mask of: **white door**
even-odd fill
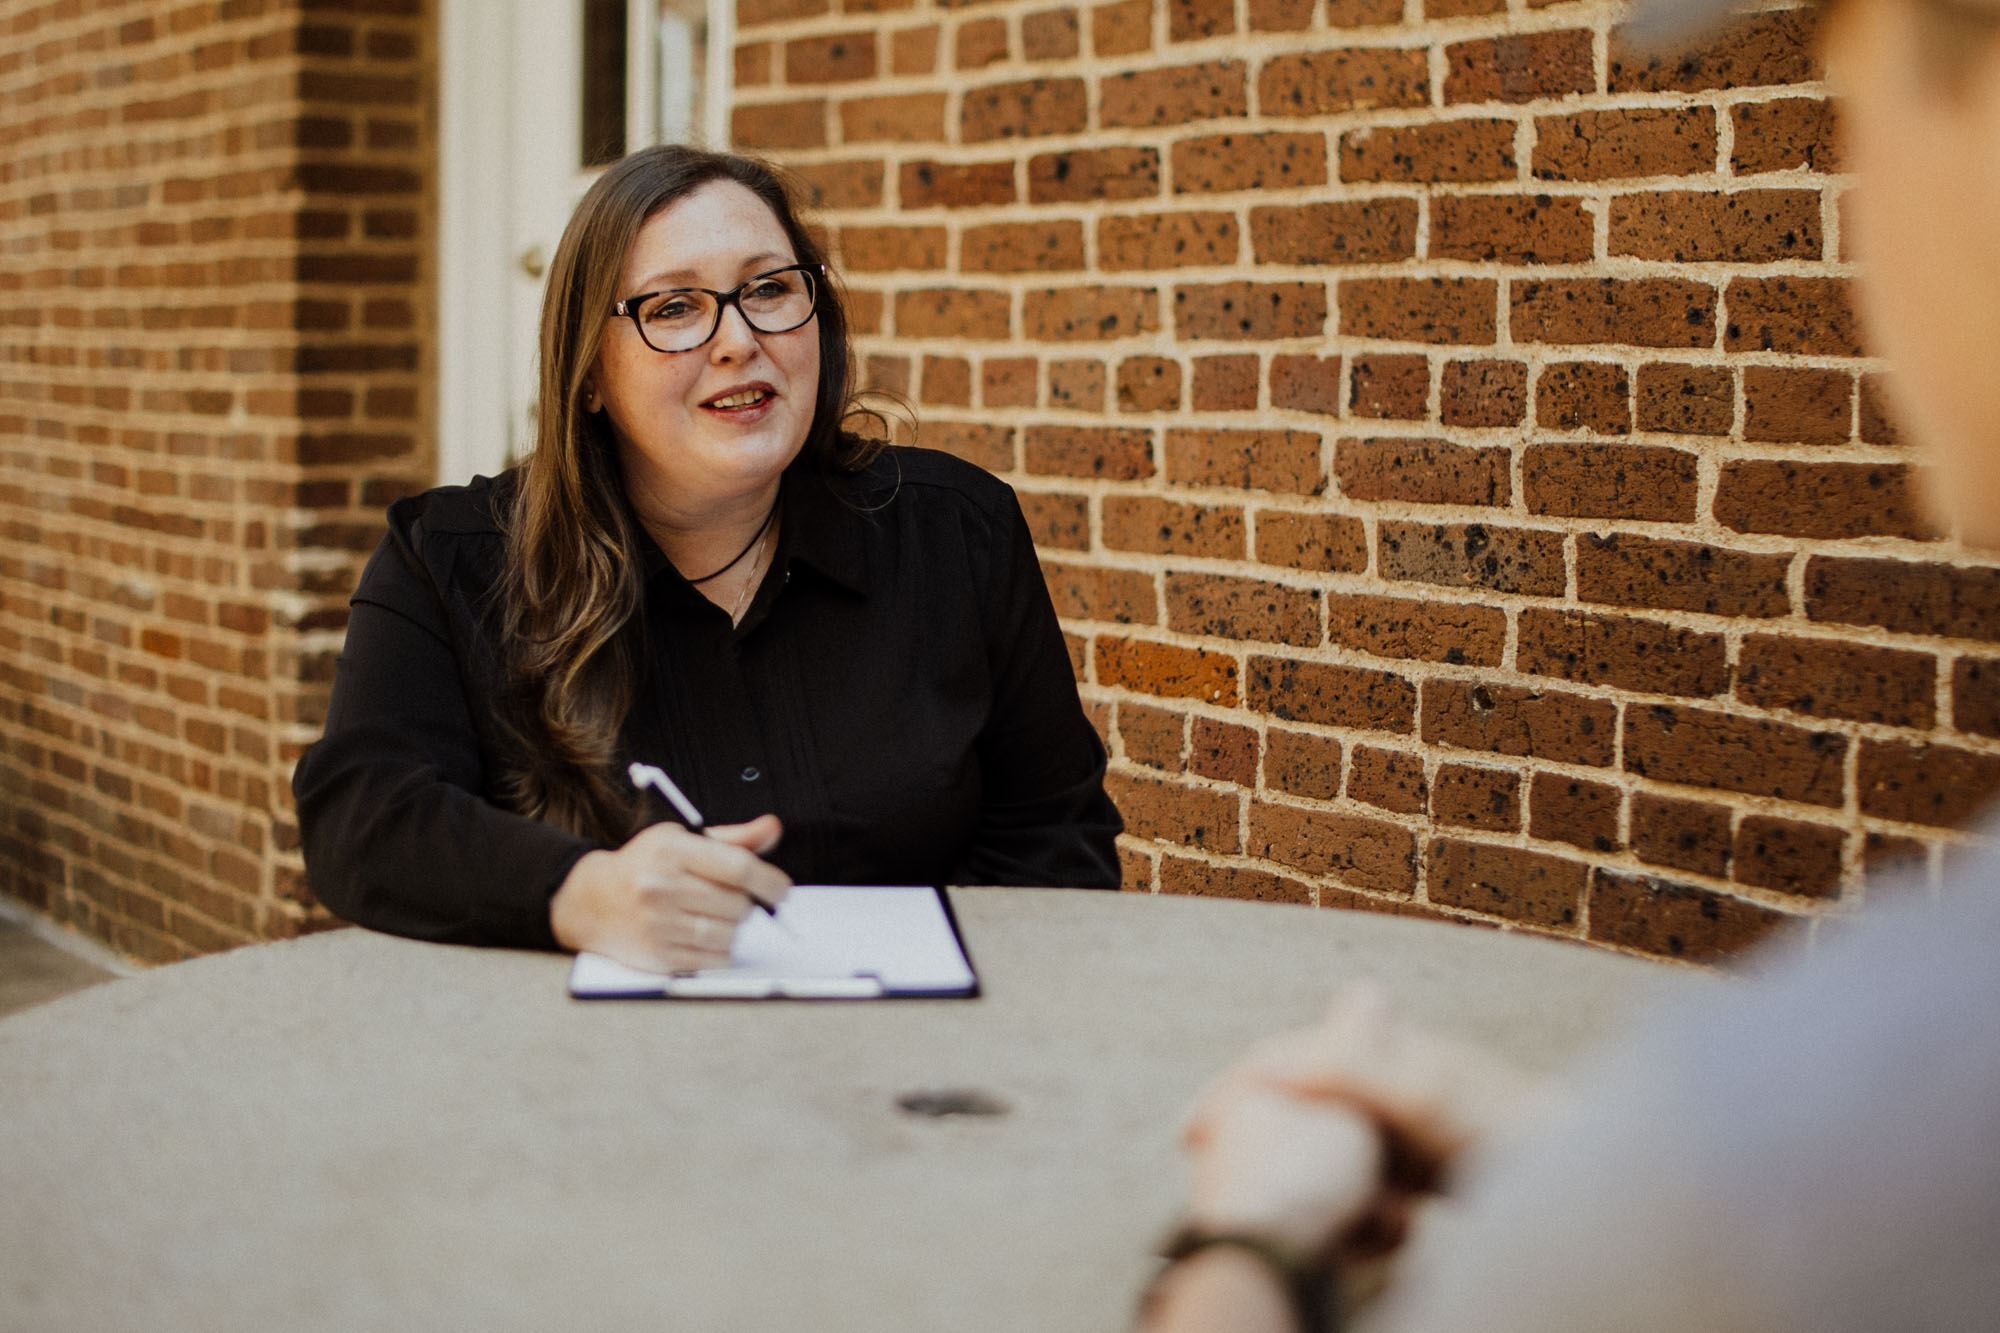
[[[438,481],[452,483],[499,471],[532,448],[537,329],[544,274],[572,208],[603,165],[624,151],[664,140],[726,146],[734,0],[445,0],[441,15],[441,74],[438,347]]]

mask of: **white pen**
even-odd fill
[[[635,761],[628,766],[628,777],[634,786],[641,789],[651,787],[667,799],[689,830],[698,834],[705,834],[706,821],[697,809],[667,774],[659,767]],[[754,905],[775,919],[778,914],[775,906],[745,889],[744,893]]]

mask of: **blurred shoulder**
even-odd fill
[[[979,466],[942,451],[910,447],[886,448],[861,475],[869,489],[880,493],[895,494],[928,507],[946,507],[981,513],[997,518],[1007,518],[1020,508],[1011,486]]]
[[[505,516],[514,496],[516,475],[511,469],[497,478],[478,476],[466,485],[441,486],[394,501],[388,508],[389,529],[400,539],[418,550],[437,543],[454,544],[468,538],[500,538]]]

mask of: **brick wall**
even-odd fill
[[[421,0],[0,1],[0,599],[0,888],[150,961],[293,933],[319,920],[302,885],[288,785],[292,760],[317,729],[350,589],[389,499],[429,478],[430,27]]]
[[[1023,494],[1090,705],[1112,748],[1129,886],[1497,920],[1637,950],[1707,959],[1860,898],[1871,862],[1928,861],[2000,774],[2000,572],[1931,531],[1914,506],[1911,455],[1883,416],[1880,369],[1858,346],[1829,113],[1800,10],[1752,17],[1705,51],[1662,64],[1620,51],[1608,4],[1438,0],[1124,0],[1078,8],[1037,0],[741,0],[734,133],[810,181],[851,289],[870,381],[918,404],[922,438],[1003,473]]]

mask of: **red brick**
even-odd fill
[[[1250,707],[1281,720],[1405,733],[1413,731],[1417,691],[1408,680],[1392,672],[1253,654],[1248,661],[1246,694]]]
[[[1430,257],[1516,264],[1562,264],[1588,262],[1595,253],[1594,221],[1579,199],[1541,195],[1441,195],[1431,200]]]
[[[1320,460],[1320,438],[1310,432],[1173,428],[1167,431],[1165,444],[1166,476],[1170,482],[1318,495],[1324,488],[1326,479]]]
[[[1073,565],[1044,559],[1042,569],[1058,614],[1063,618],[1141,624],[1158,624],[1157,596],[1154,578],[1150,573],[1092,565]]]
[[[1475,524],[1433,524],[1383,519],[1378,528],[1378,568],[1383,578],[1455,587],[1478,587],[1521,594],[1561,596],[1566,586],[1562,533]]]
[[[1092,10],[1092,43],[1094,55],[1102,56],[1127,55],[1151,49],[1153,0],[1123,0],[1119,3],[1099,5]]]
[[[1882,535],[1927,540],[1941,535],[1929,523],[1911,470],[1899,464],[1838,463],[1818,464],[1781,461],[1741,460],[1723,465],[1715,502],[1716,518],[1736,531],[1772,533],[1791,536],[1835,538]]]
[[[1414,257],[1418,208],[1413,199],[1384,199],[1349,202],[1319,202],[1300,205],[1263,206],[1251,209],[1252,253],[1258,263],[1287,264],[1338,264],[1383,263]]]
[[[1169,628],[1185,634],[1304,646],[1317,645],[1323,636],[1318,592],[1277,583],[1218,574],[1169,572],[1165,580]]]
[[[1816,260],[1823,256],[1819,192],[1808,190],[1753,190],[1721,194],[1703,191],[1660,191],[1618,196],[1611,201],[1609,253],[1646,259],[1682,263],[1709,262],[1760,263],[1791,259]]]
[[[1190,724],[1189,749],[1189,770],[1199,775],[1248,787],[1256,786],[1260,757],[1260,741],[1255,728],[1205,717],[1193,717]]]
[[[1009,427],[971,423],[933,420],[923,424],[919,436],[924,447],[941,449],[991,471],[1011,471],[1015,465],[1015,431]]]
[[[1728,317],[1723,346],[1731,352],[1764,351],[1822,356],[1861,356],[1863,350],[1846,278],[1785,277],[1737,278],[1730,281],[1726,291]]]
[[[1610,92],[1691,92],[1806,83],[1821,76],[1811,50],[1816,16],[1807,10],[1789,10],[1745,16],[1720,29],[1697,51],[1636,52],[1613,45],[1609,75]]]
[[[1021,21],[1023,58],[1030,61],[1060,60],[1077,56],[1080,51],[1080,25],[1077,10],[1068,8],[1058,8],[1024,15]]]
[[[731,140],[746,150],[817,148],[827,144],[825,99],[804,99],[778,103],[739,105],[731,113]]]
[[[1103,412],[1106,387],[1105,370],[1103,362],[1087,359],[1052,361],[1049,365],[1048,404],[1053,408],[1099,413]]]
[[[1891,560],[1844,559],[1815,556],[1808,560],[1805,578],[1806,612],[1811,620],[1858,625],[1876,625],[1896,632],[2000,642],[2000,568],[1964,567]]]
[[[1660,705],[1627,708],[1624,730],[1624,767],[1632,773],[1662,781],[1834,807],[1841,806],[1847,738],[1835,732],[1811,731],[1785,723],[1690,708]]]
[[[1092,643],[1098,684],[1122,688],[1159,698],[1190,698],[1225,707],[1235,706],[1238,699],[1238,669],[1236,659],[1230,655],[1140,640],[1098,636]]]
[[[1617,704],[1557,690],[1538,690],[1461,680],[1431,679],[1422,688],[1422,738],[1426,743],[1605,768],[1615,760]]]
[[[1860,743],[1857,784],[1861,813],[1877,817],[1944,827],[1962,826],[1978,813],[2000,788],[2000,754],[1983,753],[1939,745],[1862,739]]]
[[[1734,852],[1731,810],[1727,806],[1696,801],[1674,799],[1640,791],[1632,799],[1631,840],[1634,853],[1643,861],[1716,877],[1727,875]]]
[[[1327,20],[1330,26],[1337,29],[1390,25],[1399,23],[1404,15],[1400,0],[1329,0],[1327,8]]]
[[[1790,920],[1783,914],[1743,900],[1649,876],[1623,874],[1601,869],[1594,872],[1590,893],[1590,921],[1588,937],[1595,942],[1696,962],[1712,962],[1727,959],[1757,945]]]
[[[1255,558],[1262,563],[1290,568],[1331,572],[1360,572],[1367,568],[1368,550],[1365,526],[1359,519],[1347,515],[1298,514],[1262,509],[1256,515]]]
[[[801,164],[790,167],[791,174],[804,186],[805,202],[814,210],[866,209],[878,206],[883,198],[883,164],[879,160],[867,159]]]
[[[1178,411],[1181,404],[1182,371],[1178,362],[1159,357],[1131,357],[1121,360],[1116,373],[1115,396],[1119,410],[1130,412]]]
[[[1860,377],[1858,413],[1859,436],[1864,442],[1887,446],[1898,446],[1907,443],[1899,431],[1888,389],[1886,375],[1865,374]]]
[[[1499,666],[1504,652],[1507,628],[1506,614],[1497,608],[1447,602],[1329,593],[1327,599],[1327,641],[1382,657],[1406,658],[1466,665]]]
[[[1263,766],[1266,787],[1311,799],[1332,800],[1340,793],[1342,748],[1338,740],[1321,735],[1273,726],[1268,731],[1265,743]]]
[[[1545,366],[1537,378],[1535,389],[1535,424],[1546,430],[1585,430],[1600,434],[1627,434],[1631,426],[1631,388],[1629,376],[1624,366],[1605,362],[1560,362]]]
[[[1015,201],[1014,170],[1012,162],[945,163],[928,160],[904,162],[899,171],[899,199],[904,210],[931,207],[959,208],[1009,203]]]
[[[1440,421],[1446,425],[1477,427],[1501,427],[1521,424],[1525,420],[1526,388],[1526,366],[1519,362],[1500,360],[1449,361],[1444,367],[1440,392]]]
[[[1825,825],[1748,814],[1738,829],[1734,857],[1734,877],[1740,882],[1777,891],[1813,897],[1831,897],[1839,895],[1845,832]]]
[[[740,26],[747,27],[768,23],[792,20],[830,12],[829,0],[743,0],[737,10],[737,21]]]
[[[1952,682],[1952,726],[1962,732],[2000,738],[2000,659],[1963,657],[1954,662]]]
[[[1829,173],[1839,169],[1832,103],[1814,97],[1786,97],[1738,104],[1730,108],[1735,130],[1730,170],[1739,175],[1803,169]]]
[[[1209,193],[1264,189],[1290,189],[1327,183],[1326,140],[1322,134],[1270,133],[1235,133],[1198,137],[1176,141],[1171,150],[1173,188],[1176,193]]]
[[[1161,893],[1195,895],[1253,901],[1306,905],[1312,901],[1311,887],[1299,880],[1265,871],[1235,865],[1217,864],[1169,855],[1162,857],[1159,872]]]
[[[851,99],[840,103],[839,112],[843,141],[850,144],[874,142],[932,143],[944,140],[945,95],[941,93],[913,93]]]
[[[1105,788],[1124,817],[1128,835],[1231,854],[1242,848],[1239,795],[1149,775],[1112,771],[1105,776]]]
[[[1430,810],[1433,818],[1440,824],[1501,832],[1518,832],[1521,820],[1520,776],[1515,770],[1445,762],[1440,765],[1432,787]]]
[[[1084,268],[1084,237],[1081,223],[1074,220],[1015,223],[1001,223],[966,228],[961,237],[960,269],[969,272],[1046,272],[1076,270]]]
[[[961,141],[968,143],[986,142],[998,139],[1080,133],[1088,125],[1088,92],[1082,79],[1033,79],[967,90],[963,95],[960,129]]]
[[[1416,881],[1416,840],[1409,830],[1388,821],[1253,800],[1249,812],[1250,834],[1246,850],[1249,854],[1355,886],[1384,892],[1411,893]]]
[[[1324,284],[1287,282],[1262,283],[1236,282],[1176,287],[1174,294],[1175,337],[1185,340],[1203,339],[1263,341],[1324,336],[1328,307]]]
[[[1533,445],[1524,451],[1522,467],[1524,494],[1530,512],[1563,516],[1688,521],[1695,517],[1698,460],[1694,454],[1653,445],[1580,444]]]
[[[948,237],[943,227],[876,226],[872,227],[843,227],[839,232],[841,263],[847,270],[861,272],[938,269],[944,268]]]
[[[924,26],[896,31],[891,35],[891,73],[899,75],[931,74],[936,70],[940,29],[938,24],[929,24]]]
[[[907,338],[963,338],[998,341],[1009,337],[1010,299],[1005,292],[970,289],[941,288],[899,292],[895,299],[896,333]]]
[[[1128,127],[1178,126],[1209,119],[1247,115],[1246,67],[1237,60],[1192,65],[1128,72],[1099,80],[1100,122],[1104,128]]]
[[[1623,843],[1619,833],[1620,791],[1611,785],[1551,772],[1538,772],[1533,775],[1529,805],[1529,834],[1536,839],[1563,842],[1584,850],[1608,853],[1622,849]]]
[[[1224,212],[1155,213],[1103,217],[1098,224],[1099,265],[1109,271],[1154,270],[1188,266],[1209,267],[1236,263],[1240,251],[1239,229],[1234,215]]]
[[[1429,77],[1423,48],[1400,49],[1375,47],[1274,56],[1263,65],[1258,79],[1258,105],[1262,115],[1300,117],[1399,107],[1423,107],[1429,102]]]
[[[1705,106],[1667,109],[1623,108],[1536,118],[1532,171],[1541,180],[1596,181],[1635,177],[1703,175],[1715,170],[1718,140],[1714,111]]]
[[[1038,549],[1056,548],[1079,551],[1088,550],[1090,545],[1089,501],[1086,496],[1057,492],[1018,491],[1017,495]]]
[[[1116,707],[1116,725],[1122,758],[1168,772],[1183,772],[1186,767],[1186,738],[1188,717],[1186,713],[1153,706],[1122,699]]]
[[[1151,431],[1128,428],[1031,425],[1024,432],[1024,460],[1026,470],[1031,474],[1104,477],[1131,481],[1154,474]]]
[[[879,70],[876,37],[872,32],[861,31],[798,39],[785,43],[785,78],[790,85],[850,82],[874,78]]]
[[[1507,504],[1511,496],[1510,453],[1506,448],[1479,448],[1456,445],[1442,440],[1391,437],[1383,439],[1341,440],[1336,447],[1335,472],[1343,495],[1351,499],[1468,506]]]
[[[1027,337],[1049,341],[1106,340],[1128,337],[1158,329],[1157,296],[1151,287],[1089,286],[1031,291],[1024,296],[1023,321]]]
[[[1435,838],[1428,844],[1426,883],[1429,901],[1473,910],[1548,928],[1573,928],[1580,919],[1590,869],[1582,863],[1535,852],[1447,838]]]
[[[1734,379],[1727,368],[1687,366],[1668,363],[1653,363],[1640,367],[1637,378],[1637,423],[1639,430],[1710,436],[1728,436],[1735,422]]]
[[[1250,0],[1248,18],[1251,31],[1301,31],[1309,28],[1318,0]]]
[[[1356,746],[1353,751],[1352,768],[1348,782],[1348,794],[1352,799],[1403,814],[1416,814],[1428,811],[1429,789],[1422,756],[1410,752],[1369,746]]]
[[[1637,617],[1605,616],[1563,609],[1525,608],[1520,612],[1516,666],[1523,673],[1551,676],[1581,684],[1608,685],[1639,692],[1703,697],[1724,693],[1729,687],[1727,647],[1721,634],[1704,633]]]
[[[1514,282],[1510,294],[1510,329],[1517,342],[1565,344],[1608,344],[1661,347],[1708,347],[1715,338],[1716,292],[1705,284],[1669,278],[1627,280],[1602,278]]]
[[[1421,420],[1427,416],[1430,393],[1430,369],[1428,359],[1421,354],[1379,354],[1353,359],[1350,373],[1349,411],[1355,416],[1382,419]]]
[[[1272,358],[1270,373],[1271,402],[1273,407],[1289,408],[1332,416],[1338,415],[1341,409],[1340,384],[1342,361],[1338,356],[1324,358],[1313,356],[1277,355]],[[1245,407],[1255,407],[1255,360],[1251,358],[1248,366],[1251,376],[1248,401],[1239,404]]]
[[[1032,358],[993,358],[982,362],[982,402],[986,407],[1033,406],[1038,402],[1038,363]]]
[[[1114,147],[1095,150],[1079,150],[1035,155],[1028,162],[1029,200],[1035,203],[1073,202],[1151,198],[1160,192],[1159,154],[1155,148]]]
[[[1452,44],[1445,48],[1446,72],[1443,95],[1447,104],[1494,101],[1518,104],[1596,91],[1592,33],[1586,29],[1511,35]]]
[[[734,81],[736,87],[751,87],[771,83],[773,44],[766,42],[739,44],[734,51]]]
[[[1627,533],[1579,539],[1577,568],[1578,598],[1586,601],[1747,617],[1782,617],[1791,611],[1786,577],[1792,557],[1734,551],[1709,545],[1650,538]]]
[[[1254,354],[1230,354],[1195,358],[1192,394],[1195,411],[1229,411],[1254,409],[1258,406],[1259,357]]]
[[[1934,724],[1937,663],[1933,655],[1830,640],[1751,635],[1742,640],[1736,696],[1751,704],[1855,721],[1930,729]]]
[[[1346,279],[1339,284],[1340,330],[1343,336],[1445,344],[1488,344],[1495,340],[1497,283],[1487,278],[1418,278]]]
[[[1855,380],[1849,372],[1833,370],[1752,366],[1744,368],[1745,438],[1753,440],[1818,444],[1846,443],[1852,433]]]
[[[995,18],[966,21],[958,30],[955,41],[954,64],[958,70],[976,69],[1006,59],[1008,52],[1007,26],[1004,20]]]
[[[1430,184],[1511,181],[1517,177],[1514,122],[1506,120],[1463,119],[1406,127],[1386,127],[1351,130],[1341,135],[1340,179],[1350,182],[1420,182]]]
[[[1168,0],[1167,8],[1169,40],[1173,42],[1195,41],[1235,32],[1235,9],[1231,0]]]

